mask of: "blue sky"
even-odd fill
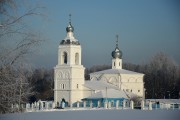
[[[76,39],[78,39],[82,46],[82,62],[85,67],[90,67],[94,65],[111,64],[111,53],[115,47],[115,35],[118,34],[119,36],[119,46],[123,53],[123,61],[138,64],[147,63],[153,55],[159,52],[164,52],[175,60],[179,65],[180,61],[180,1],[176,0],[32,0],[31,2],[34,4],[39,4],[46,7],[44,12],[46,16],[45,19],[34,22],[31,22],[31,24],[36,26],[35,29],[40,31],[47,40],[40,46],[35,54],[30,57],[30,60],[35,67],[39,67],[52,68],[57,64],[57,58],[58,46],[60,41],[65,38],[66,34],[65,28],[68,24],[69,14],[70,12],[72,15],[72,24],[75,30],[74,32]]]

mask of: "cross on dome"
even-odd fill
[[[71,14],[69,14],[69,23],[71,23]]]
[[[116,46],[118,49],[118,37],[120,36],[116,35],[117,40],[116,41]]]
[[[69,24],[67,28],[66,29],[67,32],[73,32],[74,30],[74,28],[71,24],[71,14],[69,14]]]

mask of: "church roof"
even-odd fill
[[[90,73],[90,75],[97,74],[135,74],[144,75],[141,73],[139,73],[127,70],[123,69],[109,69],[105,70],[92,73]]]
[[[135,96],[135,94],[121,90],[113,89],[107,89],[107,92],[106,90],[102,90],[96,93],[95,93],[88,97],[86,98],[90,99],[105,98],[122,98],[129,99],[131,97]]]
[[[97,81],[93,80],[95,81],[85,81],[85,82],[84,86],[90,89],[95,90],[103,90],[107,88],[108,89],[117,89],[117,86],[113,85],[103,81]]]

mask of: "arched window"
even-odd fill
[[[62,89],[65,89],[66,85],[64,84],[62,84]]]
[[[63,59],[61,60],[63,60],[63,64],[67,64],[67,52],[63,52],[63,57],[62,55]]]
[[[76,53],[75,56],[75,64],[78,65],[79,65],[79,53]]]
[[[114,61],[114,65],[115,67],[115,63]]]

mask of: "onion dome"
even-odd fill
[[[121,60],[122,56],[122,53],[117,46],[113,52],[112,50],[112,54],[111,54],[113,58],[120,58]]]
[[[121,60],[122,56],[122,52],[118,47],[118,35],[116,35],[117,40],[116,41],[116,47],[114,51],[112,51],[112,54],[111,54],[113,58],[120,58]]]
[[[72,23],[70,21],[69,24],[67,28],[66,29],[67,32],[73,32],[74,31],[74,27],[70,24]]]

